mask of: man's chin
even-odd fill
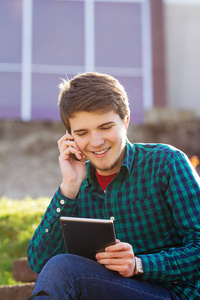
[[[109,164],[102,165],[104,164],[99,165],[94,163],[91,161],[90,162],[92,166],[96,169],[101,172],[106,172],[104,173],[108,172],[112,172],[110,171],[114,170],[118,163],[118,160],[112,164],[108,165]]]
[[[125,146],[122,151],[121,151],[119,156],[114,159],[115,158],[110,156],[104,159],[102,159],[98,161],[93,161],[93,159],[90,160],[89,156],[88,159],[93,167],[101,172],[105,172],[105,176],[107,171],[108,175],[115,173],[116,173],[119,171],[121,164],[123,160]],[[112,158],[112,162],[111,160]]]

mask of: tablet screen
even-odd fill
[[[98,219],[83,218],[69,217],[61,217],[60,220],[64,239],[67,252],[71,254],[74,254],[86,257],[90,259],[96,260],[95,256],[96,253],[104,251],[106,247],[112,245],[116,243],[116,239],[114,225],[112,220]]]

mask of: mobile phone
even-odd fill
[[[76,155],[71,153],[70,156],[72,156],[76,161],[80,161],[81,160],[77,158]],[[70,135],[71,133],[71,127],[68,132]],[[73,138],[73,140],[74,140],[74,139]]]
[[[81,160],[77,158],[76,155],[71,153],[70,156],[74,158],[76,161],[80,161]]]

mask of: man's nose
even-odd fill
[[[90,144],[91,146],[96,148],[97,147],[101,146],[104,142],[104,139],[101,133],[94,131],[96,132],[91,133],[90,140]]]

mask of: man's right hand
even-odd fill
[[[78,146],[74,140],[73,136],[67,132],[66,133],[58,142],[58,148],[60,152],[59,160],[60,168],[63,180],[61,185],[60,186],[60,192],[67,197],[72,198],[72,199],[76,197],[79,191],[81,185],[86,176],[86,168],[83,155],[82,155]]]

